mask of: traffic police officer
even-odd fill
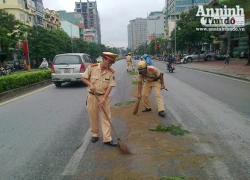
[[[161,93],[161,89],[165,89],[164,81],[163,77],[163,73],[160,72],[156,67],[152,66],[147,66],[147,63],[144,61],[139,61],[138,66],[138,99],[141,99],[142,81],[144,79],[145,79],[145,83],[143,87],[143,93],[142,95],[145,107],[147,108],[141,112],[147,112],[151,111],[150,103],[149,100],[149,96],[151,92],[152,88],[154,88],[155,93],[157,101],[158,109],[158,115],[162,117],[165,117],[165,113],[164,110],[165,110],[163,101]]]
[[[113,63],[114,65],[115,60],[118,55],[110,52],[103,52],[103,57],[101,63],[92,64],[88,66],[88,67],[82,76],[82,81],[88,85],[88,94],[86,103],[90,121],[90,125],[92,136],[91,142],[96,143],[99,139],[99,128],[98,124],[99,118],[98,113],[101,106],[105,111],[111,121],[110,101],[109,97],[112,87],[116,86],[114,70],[110,68]],[[112,146],[117,146],[117,144],[112,141],[111,132],[111,127],[109,121],[102,110],[100,110],[101,122],[102,129],[103,135],[103,143]],[[97,100],[95,96],[96,95],[98,96],[99,102]]]
[[[127,67],[127,72],[130,71],[131,71],[132,67],[131,68],[132,64],[132,60],[131,53],[128,53],[127,57],[126,55]]]

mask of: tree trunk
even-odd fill
[[[250,49],[250,31],[248,30],[247,29],[248,39],[248,61],[246,65],[246,66],[250,66],[250,53],[249,55]]]

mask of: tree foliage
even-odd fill
[[[15,47],[15,45],[19,39],[23,39],[25,37],[23,37],[25,29],[23,25],[20,21],[16,20],[15,19],[14,15],[10,14],[9,13],[2,10],[0,10],[0,45],[3,52],[7,54],[10,53],[9,48],[11,47]]]
[[[246,18],[245,21],[246,21],[245,30],[248,36],[248,51],[250,51],[250,5],[249,0],[221,0],[220,3],[220,5],[227,5],[228,8],[232,8],[237,6],[235,5],[239,5],[241,6],[239,7],[244,9],[245,17]],[[250,55],[248,55],[248,61],[247,65],[250,65]]]
[[[198,16],[196,16],[197,10],[198,12],[198,7],[194,7],[196,8],[193,8],[187,12],[185,12],[181,13],[179,22],[178,20],[177,22],[176,31],[176,51],[181,50],[181,52],[184,48],[189,47],[189,53],[195,47],[199,49],[201,44],[206,42],[207,43],[212,43],[213,39],[212,38],[214,35],[215,37],[219,35],[219,33],[214,31],[197,31],[196,28],[201,28],[205,27],[201,25],[200,20],[201,18]],[[171,43],[172,47],[175,47],[175,29],[174,29],[171,34]],[[208,7],[209,6],[205,6],[204,8]]]

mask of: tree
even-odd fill
[[[188,11],[189,12],[184,12],[180,15],[180,19],[177,23],[176,29],[172,30],[171,37],[171,43],[172,47],[175,47],[175,30],[176,30],[176,49],[178,50],[182,50],[188,46],[189,52],[195,47],[197,48],[200,53],[201,47],[201,42],[213,43],[212,42],[212,36],[218,36],[219,33],[214,31],[197,31],[196,28],[201,28],[203,27],[200,22],[200,17],[196,16],[197,11],[199,7],[195,7]],[[205,8],[207,7],[209,6],[205,6]]]
[[[245,30],[248,36],[248,52],[249,52],[250,52],[250,9],[249,0],[228,0],[226,1],[222,1],[221,0],[220,5],[227,5],[228,8],[234,8],[237,6],[235,5],[240,5],[240,7],[244,9],[245,17],[247,21],[246,22],[248,21],[248,24],[245,25]],[[250,55],[249,55],[248,56],[248,61],[246,65],[250,66]],[[250,53],[249,53],[248,54],[250,54]]]
[[[23,25],[20,21],[16,20],[15,19],[14,15],[10,14],[9,13],[2,10],[0,10],[0,44],[1,48],[4,53],[8,54],[10,53],[9,48],[14,47],[16,47],[15,46],[19,39],[23,39],[23,36],[25,29]]]

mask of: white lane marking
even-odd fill
[[[82,158],[84,154],[85,150],[86,150],[91,138],[90,127],[83,138],[82,143],[82,144],[75,152],[71,158],[69,162],[65,168],[62,174],[64,176],[70,175],[74,175],[76,171],[80,161]]]
[[[14,101],[15,101],[22,98],[36,93],[50,87],[54,85],[49,85],[47,86],[32,92],[26,94],[21,96],[19,96],[10,100],[6,101],[2,103],[0,103],[0,106],[2,106]]]

